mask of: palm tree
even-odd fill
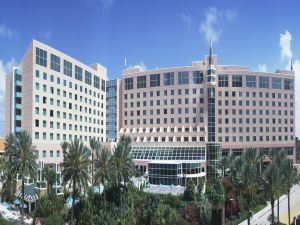
[[[240,206],[242,206],[247,212],[248,216],[247,221],[248,221],[248,225],[250,225],[251,214],[251,210],[254,204],[255,204],[255,200],[257,197],[257,190],[259,185],[258,180],[257,171],[257,167],[253,160],[247,161],[247,159],[237,174],[235,185],[236,183],[239,187],[240,191]]]
[[[55,183],[56,179],[56,172],[52,169],[51,169],[47,166],[46,166],[43,171],[43,175],[45,178],[47,182],[47,186],[48,194],[49,195],[53,194],[53,184]]]
[[[68,144],[68,148],[64,153],[64,169],[62,173],[63,175],[63,182],[65,186],[69,182],[69,188],[72,184],[72,195],[73,201],[72,199],[71,218],[71,224],[74,225],[74,212],[75,196],[75,192],[77,187],[83,187],[87,189],[90,177],[88,169],[90,161],[89,159],[91,152],[83,143],[77,139]]]
[[[212,206],[212,212],[216,212],[215,213],[212,213],[212,218],[211,223],[212,225],[216,224],[220,224],[219,217],[214,214],[217,213],[218,215],[220,208],[221,210],[221,224],[224,225],[225,223],[225,190],[221,179],[217,178],[218,179],[213,180],[208,184],[206,192],[209,199],[210,199]]]
[[[89,141],[90,147],[92,152],[91,153],[92,160],[91,164],[92,180],[92,184],[94,181],[94,156],[95,154],[99,155],[99,152],[101,148],[101,145],[99,141],[94,138],[90,139],[90,143]]]
[[[35,178],[37,169],[36,159],[35,152],[35,147],[32,143],[32,139],[30,133],[26,131],[21,131],[16,135],[15,142],[15,148],[13,149],[12,156],[12,171],[14,175],[21,174],[22,176],[22,188],[21,186],[22,194],[22,206],[24,205],[24,187],[25,177],[28,177]],[[23,224],[24,209],[21,206],[21,220]]]
[[[271,224],[274,225],[274,206],[275,200],[277,197],[281,192],[279,188],[278,188],[281,184],[281,179],[278,179],[279,169],[275,162],[273,160],[268,167],[263,175],[262,180],[262,184],[265,196],[266,196],[266,198],[270,200],[271,204]]]
[[[300,181],[300,177],[298,174],[296,169],[295,169],[292,161],[288,159],[285,159],[282,166],[284,179],[283,180],[283,185],[288,198],[288,225],[290,225],[290,191],[293,186],[294,185],[299,183]]]
[[[15,136],[12,134],[8,134],[5,139],[5,146],[4,151],[5,149],[4,157],[2,158],[3,174],[3,181],[2,179],[3,184],[2,189],[2,193],[3,197],[7,197],[7,199],[11,200],[14,198],[15,188],[15,180],[11,170],[12,166],[12,154],[15,148]]]
[[[134,164],[132,159],[130,155],[131,145],[131,138],[128,136],[123,136],[125,135],[121,136],[119,141],[116,147],[115,148],[114,153],[112,157],[112,162],[111,164],[112,168],[112,172],[114,172],[114,181],[116,185],[120,188],[122,181],[124,182],[124,186],[126,187],[126,183],[134,174]]]
[[[95,184],[99,184],[99,194],[100,192],[100,184],[102,184],[104,188],[104,202],[106,199],[105,194],[106,184],[107,182],[110,178],[110,167],[111,151],[106,148],[102,148],[100,152],[97,153],[97,158],[95,162],[95,167],[96,169],[94,182]]]
[[[279,169],[278,178],[280,181],[280,183],[284,182],[284,179],[283,162],[287,155],[286,155],[285,151],[282,150],[272,149],[271,153],[271,157],[272,161],[276,164]],[[277,224],[279,225],[280,221],[279,217],[280,213],[280,209],[279,205],[280,205],[279,199],[281,195],[282,195],[284,191],[283,187],[281,184],[277,187],[279,191],[277,196]]]
[[[219,169],[220,167],[222,177],[225,177],[227,175],[226,172],[229,169],[231,161],[232,161],[231,158],[232,157],[227,156],[223,156],[221,160],[219,162]]]

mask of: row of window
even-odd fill
[[[224,96],[225,97],[250,97],[271,98],[277,98],[282,99],[280,98],[289,99],[293,99],[293,94],[289,94],[289,96],[286,92],[285,94],[280,93],[258,92],[253,92],[250,96],[250,92],[246,92],[238,91],[240,92],[232,91],[218,91],[218,96],[220,97]],[[139,92],[135,94],[133,93],[128,94],[124,94],[124,99],[138,99],[142,97],[144,98],[151,97],[170,96],[174,96],[175,94],[175,90],[173,89],[171,90],[165,90],[161,91],[159,90],[155,92],[151,91],[149,93],[145,92]],[[204,89],[202,88],[198,89],[192,88],[190,94],[190,89],[184,89],[184,91],[181,89],[177,89],[177,95],[181,95],[183,94],[187,95],[194,94],[204,94]]]
[[[282,89],[282,80],[284,80],[283,87],[283,89],[288,90],[293,90],[293,81],[294,80],[285,78],[285,79],[274,77],[265,76],[245,75],[247,76],[239,75],[233,75],[231,76],[232,82],[232,87],[243,87],[243,78],[246,78],[246,87],[251,88],[258,88],[256,87],[263,88],[268,88],[272,87],[272,89]],[[224,74],[220,74],[219,76],[218,74],[218,86],[221,87],[229,87],[229,75]],[[259,85],[257,85],[257,78],[259,82]],[[269,86],[271,82],[272,86]]]
[[[50,133],[48,134],[45,132],[35,132],[34,134],[34,138],[37,140],[41,139],[43,140],[47,140],[48,138],[51,140],[55,140],[59,141],[64,140],[62,141],[67,141],[67,134],[65,134],[57,133],[55,138],[55,136],[54,133]],[[92,138],[91,136],[75,135],[68,134],[68,141],[72,141],[75,139],[79,139],[80,141],[84,141],[86,142]],[[97,139],[102,142],[104,141],[103,137],[99,138],[99,136]],[[103,130],[101,128],[101,134],[103,134]],[[97,133],[99,134],[100,133],[100,129]],[[94,133],[96,133],[95,131]]]
[[[47,123],[49,123],[49,128],[54,129],[54,128],[58,129],[68,130],[66,129],[68,128],[69,131],[73,130],[73,126],[75,131],[94,132],[92,133],[98,132],[99,134],[100,129],[95,127],[84,126],[75,124],[76,125],[69,124],[68,127],[67,127],[67,123],[64,123],[56,122],[56,124],[52,121],[48,122],[45,120],[44,119],[40,125],[40,120],[36,119],[35,122],[35,127],[40,127],[47,128]],[[103,133],[103,129],[101,129],[101,133]],[[54,123],[57,126],[55,127],[54,127]],[[103,120],[102,122],[101,120],[102,124],[100,125],[103,125]],[[96,122],[96,119],[93,120]],[[98,119],[97,121],[99,121]],[[93,124],[95,124],[94,122]],[[62,123],[62,127],[61,125]]]
[[[292,141],[294,140],[294,136],[292,135],[289,136],[287,135],[283,136],[257,136],[238,136],[240,137],[233,136],[229,137],[229,136],[222,137],[218,137],[218,142],[244,142],[244,141],[248,142],[252,141],[255,142],[260,141],[258,142],[269,141],[287,141],[291,140]]]
[[[36,64],[46,67],[47,67],[47,51],[44,50],[37,47],[36,48]],[[51,53],[50,56],[50,68],[55,71],[57,72],[61,72],[61,61],[60,57],[55,55]],[[73,68],[72,63],[64,59],[63,62],[63,73],[67,76],[72,77],[73,75]],[[83,69],[75,64],[75,79],[80,80],[78,81],[83,81]],[[92,75],[90,71],[85,70],[84,77],[84,82],[87,84],[92,85]],[[94,87],[100,89],[100,80],[101,80],[98,76],[94,75],[93,76],[93,83]],[[101,84],[101,88],[104,92],[105,90],[105,80],[102,80]]]
[[[252,127],[252,129],[249,128],[251,127],[246,127],[244,130],[244,127],[239,127],[237,130],[237,127],[231,127],[231,129],[228,127],[222,128],[224,127],[219,127],[218,129],[218,133],[227,133],[231,132],[234,133],[238,133],[236,132],[243,133],[245,130],[247,134],[248,133],[252,131],[254,133],[258,132],[262,133],[265,132],[269,133],[271,129],[269,128],[271,127]],[[293,127],[289,127],[291,129],[288,129],[288,127],[276,127],[272,127],[272,132],[294,132],[294,128]]]
[[[290,124],[294,124],[294,120],[292,119],[278,119],[272,118],[274,119],[264,118],[266,119],[261,118],[257,119],[258,118],[238,118],[240,119],[234,118],[231,119],[227,118],[218,118],[218,124],[222,124],[224,121],[224,124],[288,124],[288,121]],[[152,118],[148,119],[144,118],[144,119],[129,120],[125,119],[124,122],[125,125],[142,125],[140,124],[146,125],[148,120],[149,125],[150,124],[175,124],[175,118],[158,118],[154,119]],[[191,117],[193,118],[187,117],[183,118],[179,117],[180,118],[176,118],[176,123],[180,124],[193,123],[203,123],[205,118],[201,117]]]
[[[104,115],[103,111],[99,112],[101,111],[94,109],[86,107],[81,106],[76,104],[68,103],[66,101],[62,101],[62,108],[65,109],[78,111],[81,113],[86,113],[91,115],[104,117]],[[47,97],[43,96],[42,95],[41,102],[46,105],[50,104],[50,105],[54,106],[54,100],[53,98],[49,98],[49,101],[47,101]],[[35,95],[35,102],[38,103],[40,102],[40,97],[39,95]],[[57,107],[61,107],[61,100],[56,100],[56,105]],[[54,110],[49,110],[49,113],[50,117],[54,117]],[[43,114],[41,115],[47,116],[47,109],[43,108]],[[38,116],[39,113],[39,107],[35,107],[35,111]],[[59,118],[60,118],[60,111],[57,111],[57,113],[56,117]],[[77,116],[75,113],[75,118],[77,118]],[[103,103],[101,105],[103,108]],[[69,115],[72,117],[72,114]]]
[[[74,99],[76,101],[80,101],[80,102],[85,104],[85,107],[87,103],[88,104],[95,107],[101,108],[103,109],[104,108],[104,104],[95,100],[95,99],[98,100],[97,98],[93,98],[93,100],[82,96],[81,95],[73,94],[72,92],[62,91],[58,88],[56,89],[56,93],[54,87],[50,87],[49,93],[55,96],[52,97],[56,97],[61,96],[65,98],[69,98],[70,100]],[[51,105],[54,105],[54,98],[43,96],[42,99],[43,99],[43,103],[47,104],[47,99],[49,99]],[[60,99],[58,100],[57,101],[57,106],[60,107],[60,103],[62,102],[65,104],[67,104],[67,102]],[[37,90],[37,91],[41,90],[39,83],[36,82],[35,85],[35,90]],[[47,85],[43,85],[43,89],[42,89],[44,93],[47,93]],[[39,102],[40,96],[41,95],[36,94],[35,96],[36,102]],[[103,101],[103,95],[101,95],[102,99]],[[71,103],[70,103],[68,104],[73,104]]]
[[[161,85],[161,74],[151,74],[147,76],[145,75],[136,77],[136,80],[134,77],[126,78],[125,79],[125,90],[131,90],[135,88],[133,84],[136,84],[136,89],[147,88],[149,84],[150,87],[156,87]],[[181,71],[176,74],[177,76],[177,84],[181,85],[188,84],[190,83],[189,79],[189,71]],[[163,74],[163,82],[164,86],[170,86],[175,84],[175,73],[173,72],[168,72]],[[192,71],[192,83],[195,84],[203,84],[203,71]],[[148,83],[148,77],[150,78]]]

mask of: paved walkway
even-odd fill
[[[300,214],[300,185],[296,185],[292,188],[291,193],[290,199],[291,207],[291,222],[293,221],[293,217],[299,214]],[[268,218],[271,213],[271,206],[270,204],[263,209],[255,214],[254,215],[251,220],[251,225],[270,225],[270,223],[268,220]],[[280,204],[280,221],[287,224],[288,222],[288,206],[287,195],[282,195],[279,200]],[[275,203],[274,211],[276,218],[277,216],[277,200]],[[239,224],[240,225],[247,225],[247,220],[246,220]]]

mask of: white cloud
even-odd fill
[[[185,24],[189,27],[190,27],[193,21],[191,16],[187,14],[183,13],[181,14],[181,18]]]
[[[17,36],[17,31],[15,31],[10,28],[4,23],[3,22],[0,26],[0,36],[9,38]]]
[[[16,63],[14,58],[7,62],[5,62],[2,60],[0,60],[0,136],[3,136],[4,134],[5,116],[5,91],[6,75],[12,68]]]
[[[147,68],[144,62],[142,61],[140,61],[140,63],[136,65],[132,66],[129,66],[129,68],[139,68],[143,70],[147,70]]]
[[[43,32],[42,31],[41,35],[44,39],[48,39],[52,37],[52,31],[51,30],[47,30]]]
[[[288,60],[288,64],[289,63],[292,57],[291,44],[292,37],[289,31],[287,31],[283,34],[280,34],[280,42],[279,44],[281,52],[281,61]]]
[[[105,10],[109,10],[112,5],[115,1],[116,0],[101,0],[102,5],[103,5]]]
[[[228,22],[232,22],[236,17],[236,12],[232,10],[219,10],[215,7],[210,7],[205,13],[205,20],[202,21],[199,28],[200,33],[202,33],[205,37],[205,39],[209,42],[211,37],[213,42],[218,42],[221,34],[222,32],[222,26],[226,23]]]
[[[258,71],[263,72],[267,72],[268,68],[267,70],[267,65],[265,64],[259,64],[258,67]]]

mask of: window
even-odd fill
[[[150,87],[153,87],[160,86],[160,74],[151,74],[150,77]]]
[[[87,71],[85,71],[85,83],[91,85],[91,80],[92,82],[91,77],[91,73]]]
[[[249,87],[256,88],[256,76],[251,75],[247,75],[246,78],[246,87]]]
[[[36,64],[46,67],[47,67],[47,52],[37,47],[36,48]]]
[[[221,87],[228,87],[228,75],[227,75],[222,74],[218,75],[218,86]]]
[[[272,88],[275,89],[281,89],[281,78],[278,78],[272,77]]]
[[[102,79],[101,80],[101,90],[103,91],[107,90],[105,89],[106,85],[106,81]]]
[[[72,63],[66,60],[64,60],[64,74],[68,76],[72,77]]]
[[[138,77],[137,78],[137,87],[138,89],[142,88],[146,88],[146,76],[140,76]]]
[[[164,86],[167,86],[174,85],[174,72],[167,72],[169,73],[164,73]]]
[[[125,78],[125,90],[129,90],[133,89],[133,77],[129,78]]]
[[[82,68],[76,65],[75,66],[75,79],[82,81]]]
[[[178,72],[178,84],[188,84],[189,82],[189,76],[188,71],[181,71],[183,72]]]
[[[43,150],[43,158],[46,158],[46,150]]]
[[[287,90],[293,90],[293,80],[291,79],[284,79],[284,89]]]
[[[193,85],[194,84],[203,84],[203,72],[201,71],[193,71],[192,78]]]
[[[269,88],[269,78],[266,76],[260,76],[259,79],[259,87],[262,88]]]
[[[232,87],[242,87],[242,75],[232,75]]]
[[[60,72],[60,57],[57,56],[53,54],[51,54],[51,69],[56,71],[59,72]]]
[[[100,89],[100,78],[98,76],[94,75],[94,87],[98,89]]]

